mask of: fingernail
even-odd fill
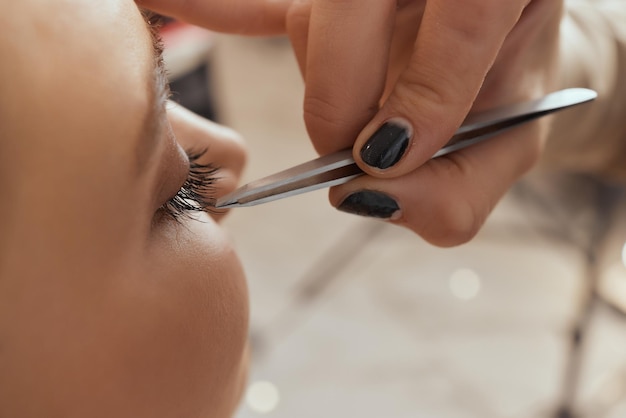
[[[349,195],[338,207],[338,210],[349,213],[363,216],[386,219],[390,218],[400,209],[396,201],[387,195],[380,192],[370,191],[360,191]]]
[[[360,154],[363,161],[370,166],[382,169],[386,169],[394,165],[401,159],[409,144],[411,133],[407,125],[392,120],[385,123],[370,137],[361,150]]]

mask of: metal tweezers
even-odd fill
[[[318,158],[245,185],[233,192],[218,199],[214,207],[221,209],[256,205],[307,192],[348,182],[364,173],[356,164],[352,156],[352,150],[348,149]],[[574,88],[557,91],[539,99],[501,107],[469,116],[446,145],[431,157],[436,158],[480,142],[504,131],[546,115],[569,107],[594,100],[598,95],[595,91],[582,88]]]

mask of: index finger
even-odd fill
[[[396,0],[316,0],[312,3],[306,48],[304,117],[309,134],[318,152],[324,154],[350,147],[363,126],[376,114],[386,81],[390,43],[392,39],[396,8]]]
[[[383,177],[396,177],[414,170],[430,158],[454,133],[470,110],[486,76],[494,62],[505,39],[515,25],[529,0],[428,0],[410,63],[383,107],[358,137],[355,146],[355,158],[361,167],[371,175]]]
[[[293,0],[136,0],[137,4],[158,13],[178,19],[219,32],[249,35],[266,35],[281,34],[285,32],[285,24],[287,9]]]

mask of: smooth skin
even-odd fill
[[[230,191],[238,181],[246,157],[239,135],[171,104],[163,107],[147,136],[144,121],[155,101],[151,86],[155,61],[152,41],[145,22],[133,0],[60,0],[52,2],[22,0],[3,2],[2,27],[6,36],[0,37],[0,192],[3,200],[0,212],[0,417],[227,417],[233,414],[246,381],[248,309],[245,277],[229,240],[213,218],[203,213],[177,221],[165,215],[161,206],[179,190],[190,168],[183,148],[210,149],[204,158],[222,167],[216,195]]]
[[[562,16],[563,0],[282,0],[233,1],[173,0],[141,0],[142,5],[211,28],[238,33],[280,33],[284,30],[289,34],[305,80],[304,117],[312,142],[321,155],[353,146],[355,161],[369,175],[330,190],[330,202],[337,207],[350,193],[366,190],[379,191],[393,198],[401,208],[390,221],[409,228],[434,245],[448,246],[464,243],[476,234],[497,202],[513,183],[537,162],[548,133],[548,123],[541,121],[504,135],[502,139],[481,144],[435,161],[429,161],[430,156],[450,138],[469,112],[537,97],[556,89],[559,24]],[[385,122],[393,119],[404,121],[412,133],[411,143],[398,163],[384,171],[363,163],[360,152],[369,137]],[[244,13],[236,25],[216,27],[210,13],[230,15],[242,10],[259,12],[256,20]],[[283,28],[280,23],[286,9]]]

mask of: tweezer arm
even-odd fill
[[[523,124],[563,109],[593,100],[597,97],[597,92],[582,88],[571,88],[555,92],[538,99],[504,106],[482,112],[469,115],[455,134],[432,158],[438,157],[466,147]]]
[[[217,208],[225,208],[235,206],[251,206],[278,199],[278,198],[342,184],[364,173],[354,162],[351,150],[344,150],[305,163],[245,185],[236,191],[236,195],[231,194],[218,201]],[[228,199],[232,195],[236,199]]]
[[[250,206],[326,187],[342,184],[355,178],[363,173],[353,160],[351,150],[346,150],[324,156],[251,183],[218,200],[216,208],[226,208],[238,206]],[[479,142],[514,127],[562,109],[593,100],[598,96],[593,90],[574,88],[559,91],[535,100],[501,107],[469,116],[461,127],[445,146],[435,153],[431,158],[436,158]]]

